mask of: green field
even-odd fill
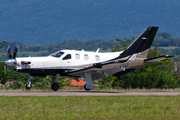
[[[34,120],[39,119],[43,120],[56,119],[74,119],[82,120],[86,119],[105,120],[109,119],[113,120],[114,119],[118,120],[122,119],[129,120],[153,120],[151,119],[158,120],[176,120],[180,119],[180,96],[121,96],[93,97],[95,96],[87,97],[30,97],[10,97],[0,96],[0,119],[3,120],[5,119],[14,120],[18,119],[23,120]]]

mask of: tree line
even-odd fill
[[[180,37],[178,38],[174,38],[168,33],[164,32],[162,33],[158,33],[156,36],[154,41],[152,45],[154,46],[154,45],[158,44],[160,48],[161,47],[168,47],[173,46],[180,47]]]

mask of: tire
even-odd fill
[[[26,89],[31,89],[32,87],[32,86],[31,83],[29,87],[27,83],[26,85]]]
[[[84,88],[87,92],[88,91],[91,89],[86,89],[86,85],[85,83]]]
[[[53,83],[55,84],[52,84],[51,89],[54,89],[52,90],[57,91],[59,89],[59,85],[57,83]]]

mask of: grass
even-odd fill
[[[117,120],[122,119],[145,120],[143,119],[150,120],[154,119],[159,120],[167,120],[171,119],[173,120],[180,119],[180,96],[160,96],[162,97],[154,96],[119,96],[97,97],[94,96],[84,97],[30,97],[10,97],[0,96],[0,120],[7,119],[13,120],[18,119],[34,120],[39,119],[43,120],[54,119],[76,119],[80,120],[89,119],[101,120],[111,119]]]

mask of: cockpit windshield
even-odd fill
[[[56,52],[48,56],[58,57],[58,58],[62,56],[64,53],[64,52],[63,52],[60,51]]]

